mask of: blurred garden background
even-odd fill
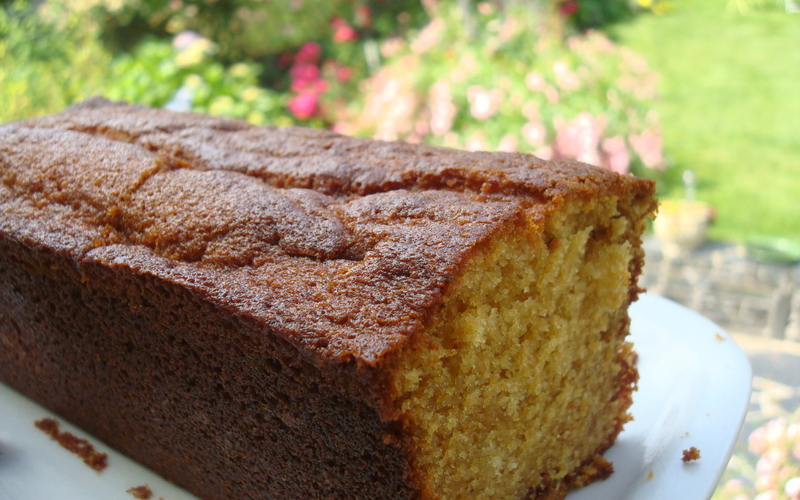
[[[52,112],[92,95],[243,118],[257,124],[300,125],[331,128],[346,134],[418,141],[460,148],[526,151],[545,157],[569,157],[657,179],[662,198],[684,198],[683,172],[691,170],[695,179],[691,196],[712,206],[714,220],[709,229],[710,238],[739,242],[758,236],[784,237],[800,246],[800,167],[800,92],[800,16],[790,13],[797,3],[787,0],[326,0],[168,0],[0,0],[0,85],[2,122]]]
[[[709,239],[725,245],[766,238],[786,247],[776,275],[794,274],[794,281],[775,279],[780,286],[795,286],[800,277],[797,265],[800,233],[800,4],[789,0],[247,0],[0,0],[0,122],[54,112],[94,95],[149,105],[242,118],[255,124],[298,125],[329,128],[345,134],[435,144],[454,148],[529,152],[545,158],[571,158],[656,180],[666,214],[681,199],[705,203]],[[751,440],[744,437],[716,498],[800,499],[800,411],[780,404],[765,404],[750,415]],[[800,295],[792,290],[787,299],[775,294],[778,309],[788,300],[783,325],[793,320],[800,333]],[[794,398],[796,389],[783,385],[774,390]],[[776,391],[763,390],[766,403]]]

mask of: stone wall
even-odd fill
[[[747,258],[741,248],[734,245],[708,243],[699,249],[679,256],[666,256],[655,238],[645,239],[646,261],[642,283],[649,293],[665,296],[700,313],[732,333],[742,333],[800,342],[800,265],[786,265],[757,262]]]

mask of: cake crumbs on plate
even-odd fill
[[[145,484],[145,485],[136,486],[136,487],[129,488],[126,492],[131,494],[135,498],[143,500],[147,500],[151,498],[153,494],[149,486]]]
[[[718,332],[717,331],[714,335],[716,340],[721,342],[726,340],[726,339],[723,335]]]
[[[686,463],[700,459],[700,451],[696,447],[692,446],[687,450],[683,450],[682,455],[683,453],[682,460],[685,464]]]
[[[99,452],[86,440],[78,437],[68,432],[61,432],[57,420],[50,418],[44,418],[39,420],[35,421],[34,425],[60,444],[64,448],[77,455],[88,465],[93,469],[97,471],[103,471],[107,466],[107,454]]]
[[[648,480],[653,479],[654,475],[654,472],[651,470],[649,470],[646,476]]]

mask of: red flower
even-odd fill
[[[367,28],[371,27],[373,23],[371,7],[363,5],[356,8],[355,13],[356,18],[355,23],[358,26],[362,28]]]
[[[284,69],[288,68],[292,65],[293,57],[292,53],[289,51],[284,51],[279,55],[278,60],[278,64],[279,68]]]
[[[288,108],[295,116],[297,118],[301,120],[307,120],[316,114],[319,108],[318,104],[318,94],[315,92],[305,92],[294,97],[289,103]]]
[[[560,13],[565,16],[569,16],[575,14],[579,9],[579,3],[575,0],[565,0],[567,1],[562,0],[559,9]]]
[[[290,77],[292,81],[291,86],[291,90],[298,92],[310,86],[313,86],[316,82],[320,80],[320,69],[316,65],[307,63],[300,63],[292,66],[290,73]]]
[[[349,67],[342,65],[338,65],[335,69],[335,76],[338,81],[343,83],[349,81],[352,77],[352,71]]]
[[[333,40],[337,43],[343,43],[349,41],[354,41],[358,39],[358,34],[343,18],[336,18],[330,23],[334,29]]]
[[[318,43],[311,41],[312,42],[307,42],[301,46],[296,55],[294,60],[296,64],[316,64],[319,62],[321,55],[321,49]]]

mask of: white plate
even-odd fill
[[[569,494],[568,500],[657,500],[661,499],[704,500],[710,497],[729,458],[741,427],[749,400],[751,385],[751,368],[744,354],[721,328],[693,312],[662,298],[644,295],[632,308],[632,337],[639,355],[640,382],[632,410],[634,417],[606,456],[614,465],[616,472],[608,479]],[[63,500],[129,500],[133,498],[126,490],[146,483],[152,489],[154,499],[187,500],[196,498],[165,481],[148,470],[119,454],[0,383],[0,500],[58,499]],[[33,426],[33,422],[48,416],[58,418],[62,429],[89,439],[98,450],[109,454],[108,466],[101,474],[94,471]],[[685,464],[681,461],[682,451],[693,446],[700,450],[701,459]]]
[[[628,423],[615,444],[604,456],[614,464],[615,472],[608,480],[595,483],[569,495],[568,500],[628,499],[633,500],[705,500],[711,497],[730,457],[742,426],[750,399],[752,376],[749,360],[727,333],[714,323],[694,312],[661,297],[644,295],[631,309],[631,334],[637,354],[640,374],[639,389],[634,395],[632,410],[634,420]],[[686,463],[682,461],[683,451],[695,446],[702,456],[699,460]]]

